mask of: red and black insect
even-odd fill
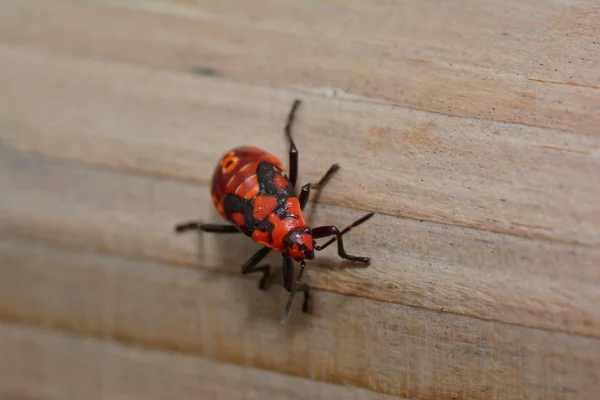
[[[231,223],[226,225],[206,224],[194,221],[180,224],[175,227],[176,232],[181,232],[194,230],[218,233],[235,233],[242,232],[264,247],[251,256],[241,267],[242,274],[257,272],[264,273],[258,287],[265,289],[267,279],[270,275],[270,265],[258,265],[262,259],[273,250],[281,252],[283,257],[283,269],[284,287],[290,294],[282,320],[283,324],[287,320],[296,291],[300,289],[304,291],[303,312],[308,311],[309,289],[306,283],[301,283],[306,259],[315,259],[314,251],[321,251],[337,240],[339,256],[345,259],[367,264],[371,261],[367,257],[348,255],[344,248],[342,236],[352,229],[372,217],[374,213],[369,213],[342,230],[334,226],[308,227],[303,216],[303,210],[308,200],[311,189],[320,189],[340,166],[333,164],[317,184],[308,183],[301,188],[299,196],[295,191],[296,180],[298,175],[298,152],[291,135],[291,128],[300,100],[296,100],[290,110],[285,128],[285,134],[290,144],[289,157],[290,168],[288,177],[280,160],[257,147],[245,146],[235,148],[224,155],[214,170],[211,189],[213,203],[222,217]],[[300,263],[300,271],[294,281],[294,260]],[[314,239],[334,236],[322,245],[318,245]]]

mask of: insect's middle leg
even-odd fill
[[[314,184],[312,183],[305,184],[302,188],[300,193],[298,197],[301,209],[304,209],[309,197],[311,189],[315,189],[316,190],[321,189],[324,185],[330,178],[339,168],[339,164],[333,164],[318,182]]]
[[[266,282],[270,275],[270,265],[267,264],[258,266],[258,263],[268,255],[272,249],[265,246],[250,257],[241,267],[241,271],[243,275],[256,272],[263,272],[263,276],[259,283],[259,288],[263,291],[266,287]]]
[[[215,233],[237,233],[241,232],[233,225],[209,224],[203,224],[197,221],[189,221],[191,222],[182,223],[175,226],[175,232],[180,233],[193,230]]]

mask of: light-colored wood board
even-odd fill
[[[14,399],[64,400],[71,399],[182,399],[323,399],[327,398],[362,399],[400,399],[361,389],[319,382],[251,368],[222,363],[175,353],[130,346],[21,325],[0,324],[0,352],[2,359],[0,366],[0,397],[7,400]]]
[[[308,282],[318,289],[515,324],[600,337],[600,316],[597,306],[600,296],[599,249],[528,239],[381,215],[377,215],[366,224],[352,231],[345,240],[348,253],[372,256],[371,267],[360,268],[339,259],[333,246],[318,255],[317,260],[309,265]],[[0,182],[4,191],[0,204],[0,233],[5,238],[20,237],[25,239],[192,266],[238,275],[240,265],[260,247],[242,235],[194,235],[175,235],[172,228],[176,223],[199,217],[218,223],[219,217],[213,209],[207,187],[96,168],[15,153],[4,149],[0,154]],[[361,212],[318,204],[307,209],[308,220],[312,225],[335,224],[342,226],[359,217]],[[280,278],[280,256],[275,252],[269,259]]]
[[[600,243],[600,138],[519,125],[452,117],[360,102],[337,101],[313,95],[305,95],[294,130],[300,153],[301,182],[318,179],[332,162],[340,162],[342,169],[322,193],[321,201],[376,212],[523,236],[596,246]],[[259,145],[276,154],[287,164],[287,151],[282,129],[295,92],[259,88],[185,74],[149,70],[145,68],[56,55],[46,51],[17,46],[0,46],[0,62],[4,66],[0,78],[0,102],[3,112],[0,138],[5,145],[26,151],[175,178],[209,183],[216,160],[229,148],[242,144]]]
[[[77,252],[41,245],[2,241],[0,268],[0,321],[44,327],[136,345],[156,348],[333,383],[352,385],[384,393],[419,399],[487,399],[491,398],[534,399],[594,398],[600,389],[600,340],[503,324],[324,292],[315,292],[312,315],[301,314],[299,301],[295,304],[290,321],[284,327],[279,323],[285,294],[282,288],[260,292],[253,281],[236,276]],[[107,364],[107,371],[116,372]]]
[[[108,394],[152,379],[143,389],[158,395],[175,390],[195,392],[209,381],[216,393],[230,389],[224,396],[317,396],[324,389],[331,398],[364,389],[413,398],[594,398],[600,391],[600,287],[600,165],[600,29],[600,7],[592,1],[475,2],[337,1],[274,2],[139,0],[57,1],[0,1],[0,290],[0,360],[23,351],[32,357],[16,371],[0,361],[0,396],[35,396],[35,378],[45,388],[67,391],[78,374],[93,371],[74,390]],[[369,210],[381,213],[347,237],[347,250],[374,258],[371,267],[360,270],[340,261],[331,248],[310,265],[307,279],[314,289],[313,314],[302,315],[297,301],[289,326],[278,324],[287,295],[278,284],[261,293],[256,287],[257,277],[240,277],[239,266],[257,247],[244,237],[174,236],[172,224],[193,217],[219,221],[210,203],[207,186],[216,158],[234,144],[258,144],[287,160],[281,127],[293,97],[305,99],[294,130],[301,153],[302,182],[315,179],[335,160],[343,168],[323,193],[320,204],[308,210],[310,223],[343,225]],[[39,358],[50,354],[70,366],[47,372],[47,359],[34,369]],[[11,373],[34,379],[22,382],[29,392],[1,383]],[[233,388],[218,388],[230,373],[235,379]],[[270,257],[280,283],[279,257]],[[185,374],[194,366],[213,375]],[[356,395],[379,397],[376,392],[360,391]],[[265,391],[242,392],[254,384]]]
[[[176,2],[110,1],[154,10],[153,12],[72,1],[61,2],[14,0],[0,4],[0,42],[14,44],[26,44],[90,58],[102,58],[181,71],[193,70],[259,85],[298,87],[311,91],[333,92],[342,97],[355,97],[447,114],[549,127],[596,135],[600,124],[600,77],[597,70],[600,60],[600,10],[596,1],[491,1],[484,4],[477,0],[461,1],[340,2],[320,1],[287,2],[199,1],[180,6]],[[37,29],[22,29],[32,25]]]

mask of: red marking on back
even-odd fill
[[[230,193],[240,195],[241,197],[245,197],[240,194],[242,191],[241,187],[244,185],[249,185],[246,187],[251,187],[258,184],[257,178],[255,174],[248,174],[239,172],[229,178],[225,187],[227,193]]]
[[[251,199],[255,197],[258,193],[260,189],[259,185],[257,185],[254,187],[246,193],[245,198],[247,199]]]
[[[240,227],[244,227],[246,224],[245,218],[243,213],[239,212],[235,212],[230,215],[231,219],[236,226]]]
[[[268,217],[275,209],[277,205],[277,198],[268,196],[260,196],[255,198],[253,213],[253,217],[258,220],[261,220]]]
[[[256,175],[249,175],[237,186],[234,192],[237,195],[248,199],[252,198],[246,195],[255,188],[259,186],[258,180]]]
[[[287,188],[289,184],[289,181],[283,176],[279,174],[275,174],[273,181],[274,186],[278,189],[282,189],[282,190]]]
[[[269,237],[267,232],[256,229],[253,233],[252,235],[252,239],[256,242],[260,244],[272,247],[270,242],[269,241]]]

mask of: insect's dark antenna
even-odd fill
[[[304,272],[305,267],[305,263],[302,259],[300,262],[300,270],[297,277],[296,281],[291,289],[290,293],[282,319],[282,324],[285,324],[288,318],[294,298],[298,288]]]
[[[293,186],[295,187],[297,179],[298,173],[298,151],[292,137],[291,128],[294,122],[295,118],[296,111],[302,102],[298,99],[296,99],[293,104],[291,109],[290,109],[285,127],[285,134],[290,145],[289,152],[289,158],[290,162],[289,169],[289,178]]]
[[[291,134],[291,126],[293,125],[296,111],[302,102],[298,99],[296,99],[293,104],[290,110],[287,118],[286,125],[284,130],[287,138],[291,146],[291,148],[297,151],[296,147],[293,141]]]

